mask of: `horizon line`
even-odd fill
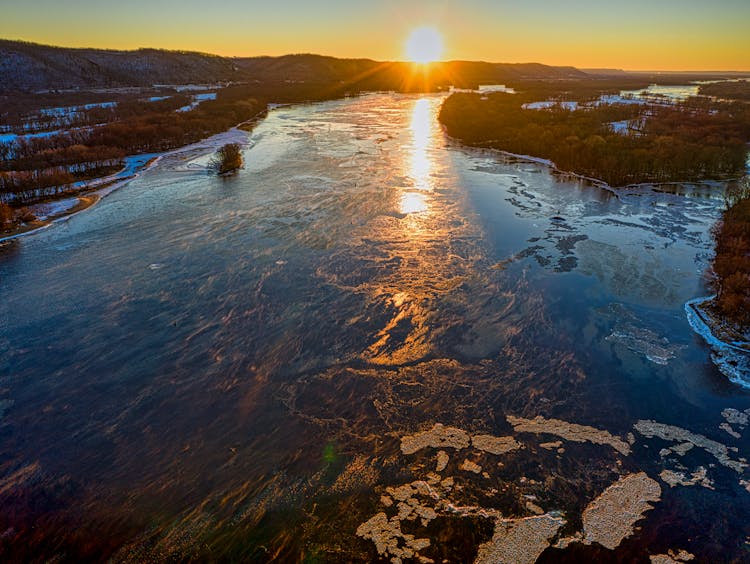
[[[261,58],[279,58],[289,56],[304,56],[302,55],[325,57],[342,60],[368,60],[380,63],[393,63],[416,64],[412,61],[402,60],[388,60],[374,59],[370,57],[350,56],[345,57],[312,52],[290,52],[279,54],[227,55],[191,49],[174,49],[161,47],[143,46],[128,48],[85,46],[74,46],[58,45],[22,39],[16,39],[0,37],[0,42],[6,41],[52,48],[79,50],[93,50],[127,52],[135,52],[145,50],[150,50],[175,53],[191,53],[228,59]],[[722,70],[712,69],[638,69],[613,67],[579,66],[572,64],[552,64],[535,61],[516,62],[500,61],[491,61],[480,59],[447,59],[433,62],[427,64],[443,64],[463,62],[514,65],[525,65],[536,64],[554,68],[573,68],[584,72],[588,71],[606,71],[631,73],[654,74],[664,73],[675,74],[718,74],[725,73],[750,75],[750,69],[726,69]]]

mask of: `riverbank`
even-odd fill
[[[472,148],[490,152],[501,155],[508,158],[540,165],[546,167],[551,170],[554,174],[587,182],[596,187],[610,192],[617,196],[618,195],[617,188],[611,186],[602,180],[559,168],[553,161],[541,157],[537,157],[530,155],[514,153],[493,147],[475,146],[469,146]],[[452,137],[446,134],[449,140],[459,146],[467,146],[461,139]]]
[[[731,381],[746,389],[750,389],[750,335],[744,334],[738,329],[729,325],[725,320],[713,312],[711,306],[716,296],[710,296],[693,299],[687,302],[685,306],[688,322],[694,331],[703,338],[712,350],[712,360],[719,370]]]
[[[26,206],[38,219],[22,224],[14,229],[6,230],[0,240],[2,242],[33,234],[45,229],[56,223],[66,220],[70,217],[85,210],[94,205],[103,197],[137,177],[139,173],[148,168],[158,160],[158,155],[135,155],[126,159],[125,166],[117,173],[104,177],[80,183],[75,191],[64,195],[64,197]]]
[[[711,347],[711,357],[718,370],[732,382],[746,389],[750,389],[750,334],[744,333],[725,319],[711,307],[715,296],[692,299],[684,305],[690,327]],[[494,148],[478,147],[478,149],[519,161],[531,163],[546,167],[555,174],[584,181],[593,186],[611,193],[618,198],[628,193],[649,189],[659,193],[659,187],[678,185],[717,184],[722,181],[650,183],[633,184],[621,187],[614,187],[601,180],[560,169],[549,159],[513,153]],[[463,145],[459,139],[449,138],[459,146]]]
[[[43,219],[39,219],[23,224],[19,227],[6,231],[4,236],[0,238],[0,243],[12,240],[44,230],[56,222],[65,220],[71,216],[76,214],[90,207],[100,200],[100,196],[96,194],[78,196],[71,198],[76,200],[75,204],[44,216]],[[46,203],[34,205],[39,206],[49,205]],[[33,210],[34,206],[28,206]]]
[[[621,105],[604,105],[581,111],[556,110],[536,111],[524,108],[524,100],[507,94],[484,96],[468,93],[454,93],[445,100],[438,117],[450,136],[470,146],[502,149],[514,153],[538,156],[556,163],[561,169],[574,171],[582,175],[603,180],[610,186],[626,186],[636,184],[730,179],[745,170],[748,116],[720,106],[697,108],[685,102],[664,108],[647,105],[642,109]],[[636,135],[624,135],[612,129],[611,124],[620,120],[642,120],[647,125]],[[711,131],[723,131],[722,136],[711,136]],[[669,143],[659,143],[664,136],[671,138]]]
[[[66,197],[27,206],[39,219],[23,224],[17,228],[5,231],[0,238],[0,243],[36,233],[48,228],[54,224],[67,220],[71,217],[93,206],[106,196],[127,184],[154,166],[165,157],[186,152],[191,158],[211,153],[226,143],[238,143],[244,146],[247,145],[247,135],[268,112],[263,112],[254,118],[228,130],[189,145],[161,153],[152,153],[126,157],[124,167],[115,174],[81,183],[75,194],[67,194]],[[66,200],[78,200],[68,205],[55,205]],[[48,212],[46,207],[52,207],[54,211]]]
[[[718,180],[707,180],[656,182],[635,183],[622,186],[612,186],[603,180],[560,168],[551,160],[530,155],[514,153],[493,147],[475,146],[467,145],[457,138],[452,137],[446,134],[447,138],[457,146],[468,147],[478,150],[485,151],[518,161],[531,163],[546,167],[556,175],[569,179],[574,179],[585,182],[590,185],[613,194],[617,198],[629,194],[641,193],[648,190],[658,193],[672,193],[667,188],[671,186],[694,187],[703,187],[707,189],[716,189],[722,193],[715,198],[723,201],[723,193],[722,186],[729,183],[738,181],[742,179],[737,177]]]

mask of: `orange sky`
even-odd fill
[[[404,60],[404,42],[412,28],[428,25],[438,28],[444,36],[446,59],[487,60],[501,62],[538,62],[555,65],[660,70],[750,70],[750,0],[635,0],[612,2],[604,0],[535,0],[515,1],[491,0],[377,0],[276,0],[272,2],[247,0],[181,0],[136,0],[112,2],[104,0],[0,0],[0,37],[60,45],[123,48],[151,47],[193,50],[241,56],[311,52],[343,57],[366,57],[381,60]]]

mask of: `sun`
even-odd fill
[[[441,34],[435,28],[429,27],[421,27],[412,31],[406,43],[406,55],[409,60],[415,63],[425,64],[437,61],[442,57],[443,51],[443,42]]]

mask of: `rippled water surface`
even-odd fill
[[[11,560],[43,559],[136,561],[205,560],[340,562],[420,558],[442,563],[478,560],[501,526],[540,513],[566,520],[555,536],[545,537],[539,561],[648,561],[648,556],[684,548],[704,562],[749,560],[750,498],[746,485],[748,393],[730,383],[711,363],[710,351],[686,322],[684,302],[707,293],[703,276],[712,249],[710,231],[721,212],[720,188],[700,185],[614,194],[529,162],[456,145],[445,137],[436,119],[443,98],[377,95],[326,103],[276,108],[248,137],[245,169],[232,178],[218,178],[206,173],[207,151],[191,150],[164,157],[159,164],[96,206],[54,227],[0,248],[0,554]],[[581,530],[584,508],[620,477],[644,472],[659,485],[661,497],[613,551],[594,543],[551,546]],[[432,428],[437,422],[469,434],[513,437],[520,447],[500,455],[466,445],[429,446],[411,453],[401,438]],[[517,428],[511,421],[538,416],[592,427],[618,438],[626,448]],[[417,519],[393,487],[428,482],[435,516]],[[403,534],[384,547],[360,526],[382,513]],[[664,439],[634,427],[642,419],[678,427],[694,438]],[[666,472],[705,476],[699,483],[671,485]],[[409,535],[429,541],[409,553]],[[450,476],[452,488],[434,485]]]

